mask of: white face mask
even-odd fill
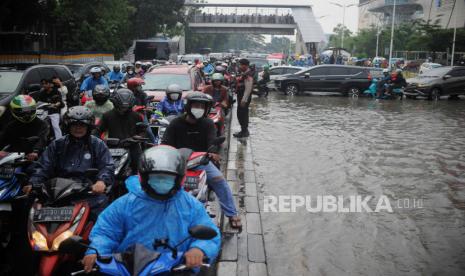
[[[179,98],[179,94],[170,94],[170,99],[173,101],[177,101]]]
[[[204,109],[200,108],[192,108],[191,111],[192,115],[197,119],[201,119],[199,118],[203,117],[204,113]]]
[[[131,69],[130,71],[129,69],[128,74],[130,74],[130,75],[134,73]]]

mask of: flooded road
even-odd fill
[[[262,196],[294,195],[310,196],[316,200],[316,195],[328,195],[349,197],[354,195],[379,197],[383,195],[388,197],[394,212],[382,211],[378,213],[309,212],[303,207],[292,213],[262,212],[269,275],[465,275],[465,100],[455,101],[442,100],[436,103],[425,101],[386,101],[378,103],[370,99],[352,100],[344,97],[304,96],[291,98],[271,93],[268,100],[255,99],[251,113],[251,137],[258,181]],[[413,207],[413,199],[423,204]]]

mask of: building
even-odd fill
[[[396,24],[413,20],[420,19],[426,21],[430,20],[433,24],[437,22],[443,28],[465,28],[465,0],[396,0]],[[359,29],[369,28],[372,25],[379,25],[390,24],[393,8],[394,0],[359,0]]]

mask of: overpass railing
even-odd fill
[[[254,14],[250,15],[242,14],[217,14],[205,13],[201,13],[191,14],[189,22],[192,23],[238,23],[261,24],[296,24],[291,14],[285,15],[268,15]]]

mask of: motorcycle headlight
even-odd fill
[[[32,233],[32,248],[36,251],[48,251],[48,247],[46,238],[39,232],[37,230]]]
[[[69,230],[67,230],[59,235],[58,237],[54,239],[52,246],[51,251],[58,251],[60,245],[62,241],[66,240],[67,239],[72,236],[73,236],[73,232]]]

